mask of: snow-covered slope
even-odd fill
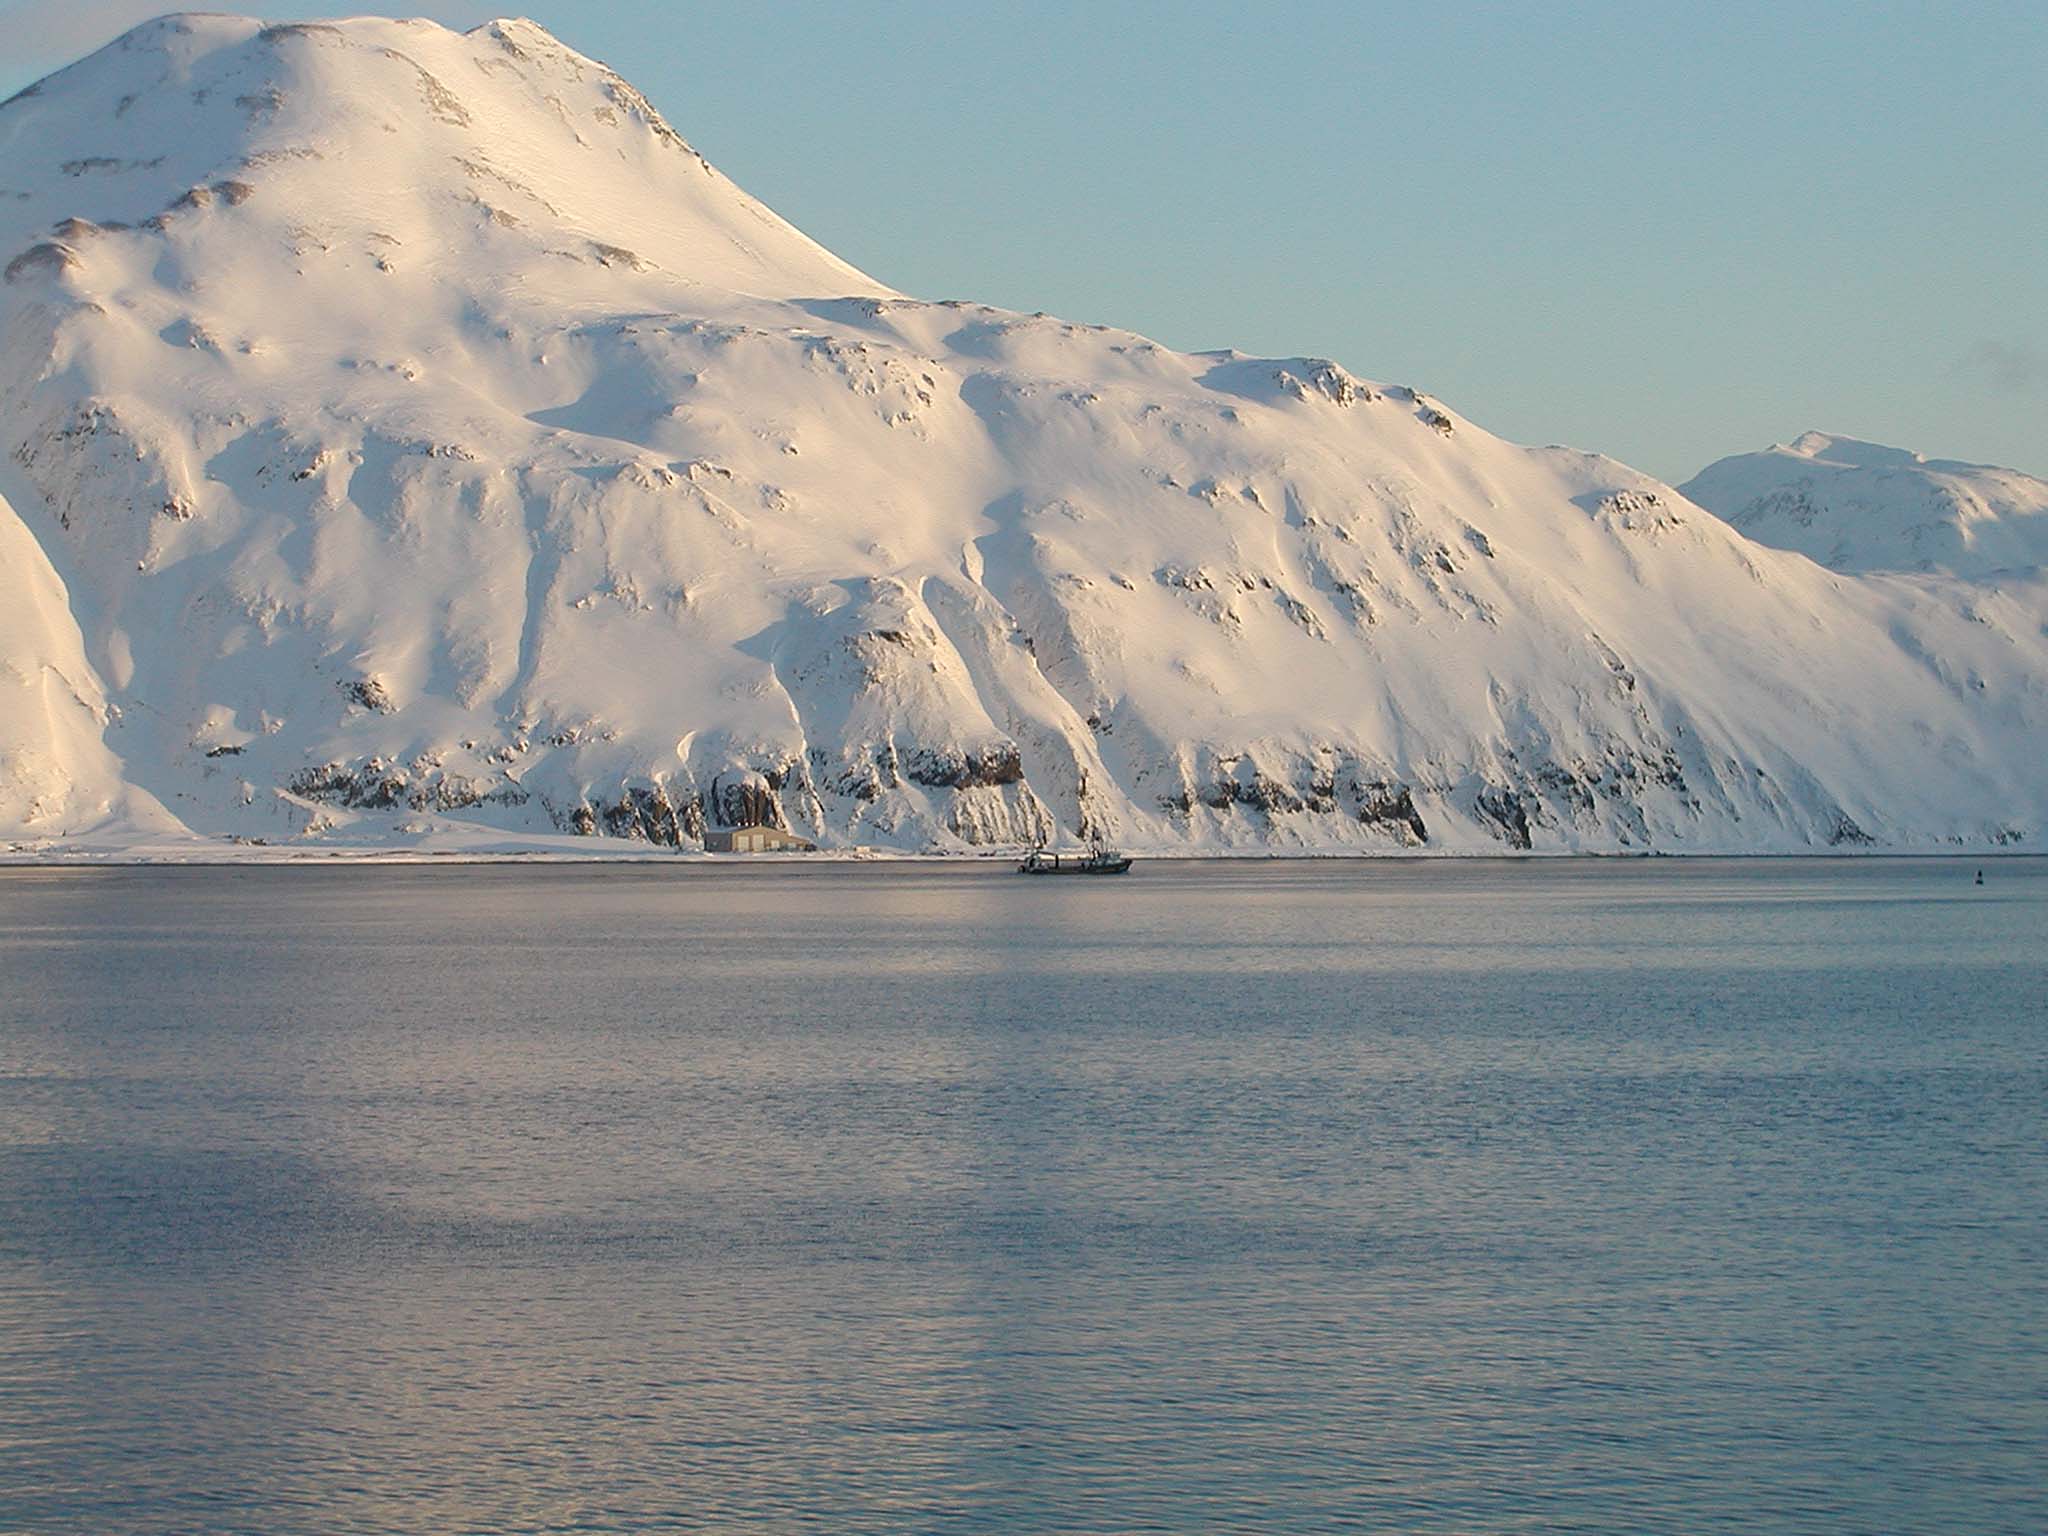
[[[1737,849],[2008,843],[2041,835],[2048,703],[2039,588],[1844,576],[1749,541],[1663,485],[1600,456],[1505,444],[1429,398],[1316,360],[1177,354],[1128,332],[898,295],[836,260],[709,169],[624,82],[521,21],[459,35],[416,21],[288,27],[192,16],[153,23],[0,109],[0,486],[44,560],[5,561],[0,601],[40,616],[7,641],[14,668],[80,701],[6,726],[11,773],[0,826],[18,840],[61,838],[87,814],[136,815],[146,793],[205,836],[363,842],[582,833],[696,847],[707,824],[772,820],[833,846],[968,847],[1105,833],[1140,848]]]
[[[92,831],[131,812],[123,770],[103,740],[111,715],[104,688],[85,655],[83,641],[65,589],[37,541],[4,499],[0,499],[0,829],[37,828],[62,837]]]
[[[1969,577],[2033,573],[2048,562],[2048,482],[2006,468],[1927,459],[1917,453],[1810,431],[1789,444],[1716,461],[1681,489],[1683,493],[1759,542],[1798,551],[1835,570],[1939,572]]]

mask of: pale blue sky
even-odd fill
[[[687,4],[527,0],[527,14],[633,79],[720,168],[827,245],[897,288],[1134,327],[1180,347],[1331,355],[1366,376],[1420,385],[1504,436],[1599,449],[1676,480],[1716,458],[1816,428],[2048,472],[2048,0],[1585,4],[1186,0]],[[0,0],[0,90],[9,90],[160,7],[115,0]],[[385,9],[469,24],[493,7],[425,1]],[[333,5],[272,7],[278,16],[332,11]]]

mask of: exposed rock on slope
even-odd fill
[[[1979,844],[2040,835],[2048,709],[2038,590],[1846,577],[1749,541],[1668,488],[1599,456],[1507,445],[1411,389],[1363,382],[1327,360],[1176,354],[1131,333],[897,295],[830,256],[710,169],[623,81],[523,22],[458,35],[423,22],[284,27],[189,16],[153,23],[0,109],[0,487],[44,561],[7,559],[5,601],[41,617],[6,640],[15,675],[72,679],[79,708],[10,713],[4,741],[20,790],[0,793],[0,824],[18,836],[62,836],[82,815],[131,816],[150,794],[204,835],[407,842],[466,826],[699,845],[707,825],[769,821],[829,846],[974,847],[1103,833],[1146,848],[1742,849]]]

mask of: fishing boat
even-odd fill
[[[1017,866],[1019,873],[1038,875],[1076,874],[1081,875],[1120,875],[1131,868],[1132,857],[1116,852],[1099,841],[1094,843],[1086,854],[1064,854],[1049,851],[1041,846],[1026,856]]]

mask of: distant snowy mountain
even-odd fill
[[[120,847],[182,835],[311,845],[506,846],[583,836],[695,849],[708,825],[771,821],[832,847],[976,848],[1104,834],[1147,850],[1714,850],[2031,845],[2048,813],[2048,659],[2038,570],[1993,589],[1940,579],[1843,575],[1746,539],[1669,488],[1604,457],[1506,444],[1413,389],[1367,382],[1324,360],[1177,354],[1128,332],[899,295],[834,258],[711,169],[623,80],[522,21],[455,34],[423,21],[287,26],[193,15],[156,21],[0,108],[0,835],[23,847]]]
[[[2048,563],[2048,483],[2010,469],[1925,458],[1916,453],[1811,431],[1790,444],[1718,460],[1681,489],[1685,495],[1761,543],[1798,551],[1835,570],[1940,572],[1973,578],[1999,573],[2029,575]]]

